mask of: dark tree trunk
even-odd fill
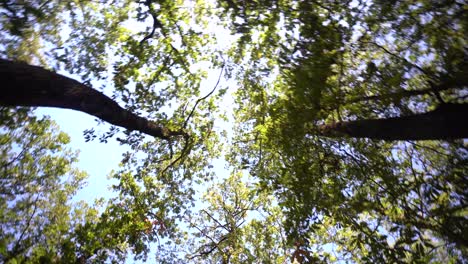
[[[98,91],[75,80],[37,66],[33,66],[23,63],[0,59],[0,82],[2,88],[0,92],[0,105],[5,106],[57,107],[76,110],[90,114],[114,125],[122,127],[130,130],[136,130],[155,137],[166,139],[176,135],[182,135],[185,133],[178,131],[172,131],[146,119],[138,116],[131,112],[119,106],[115,101]]]
[[[368,119],[345,122],[341,122],[323,126],[319,128],[321,135],[329,137],[337,137],[346,136],[360,138],[365,138],[387,140],[427,140],[468,138],[468,104],[443,104],[435,110],[425,113],[393,118],[379,119]]]

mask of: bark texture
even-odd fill
[[[184,135],[183,131],[171,131],[153,122],[139,116],[119,106],[117,102],[100,92],[75,80],[37,66],[29,65],[25,63],[9,61],[10,60],[0,59],[0,82],[2,88],[0,92],[0,105],[9,106],[56,107],[76,110],[87,113],[114,125],[122,127],[130,130],[135,130],[159,138],[166,139],[176,135]]]
[[[435,110],[425,113],[393,118],[379,119],[368,119],[346,122],[341,122],[323,126],[319,128],[321,135],[329,137],[340,137],[344,136],[385,140],[428,140],[468,138],[468,104],[445,104],[441,105]]]

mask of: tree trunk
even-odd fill
[[[166,139],[176,135],[185,135],[180,131],[171,131],[166,128],[139,116],[121,107],[114,101],[102,93],[75,80],[37,66],[33,66],[23,63],[0,59],[0,81],[2,84],[2,89],[0,93],[0,105],[7,106],[56,107],[76,110],[90,114],[114,125],[122,127],[130,130],[135,130],[159,138]]]
[[[385,140],[438,140],[464,138],[468,138],[468,104],[444,104],[432,111],[425,113],[393,118],[379,119],[368,119],[345,122],[341,122],[319,127],[319,133],[324,136],[331,137],[339,137],[344,136]]]

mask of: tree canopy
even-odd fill
[[[337,261],[391,263],[422,262],[447,263],[468,261],[468,151],[467,147],[468,81],[468,16],[465,1],[399,1],[243,0],[191,1],[187,0],[41,1],[12,1],[1,1],[0,37],[1,123],[1,146],[0,225],[0,259],[6,263],[29,262],[57,263],[118,262],[130,257],[145,260],[151,253],[162,263],[325,263]],[[115,197],[92,205],[71,203],[74,192],[83,186],[84,174],[73,167],[77,155],[65,147],[69,140],[48,118],[38,119],[29,107],[45,106],[66,108],[85,112],[113,125],[107,133],[97,133],[93,127],[85,130],[87,140],[100,139],[103,143],[115,138],[121,145],[131,146],[113,172]],[[225,171],[212,166],[222,160],[227,164]]]

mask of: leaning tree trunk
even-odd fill
[[[400,117],[380,119],[368,119],[345,122],[340,122],[323,126],[319,128],[320,134],[329,137],[339,137],[346,136],[360,138],[366,138],[386,140],[427,140],[468,138],[468,124],[467,120],[468,114],[468,104],[443,104],[436,109],[430,112]]]
[[[171,131],[166,128],[144,118],[140,117],[129,111],[121,107],[113,100],[102,93],[75,80],[37,66],[33,66],[23,63],[0,59],[0,80],[2,88],[0,91],[0,105],[5,106],[57,107],[76,110],[90,114],[114,125],[122,127],[130,130],[136,130],[155,137],[166,139],[176,135],[183,135],[184,133],[180,131]]]

